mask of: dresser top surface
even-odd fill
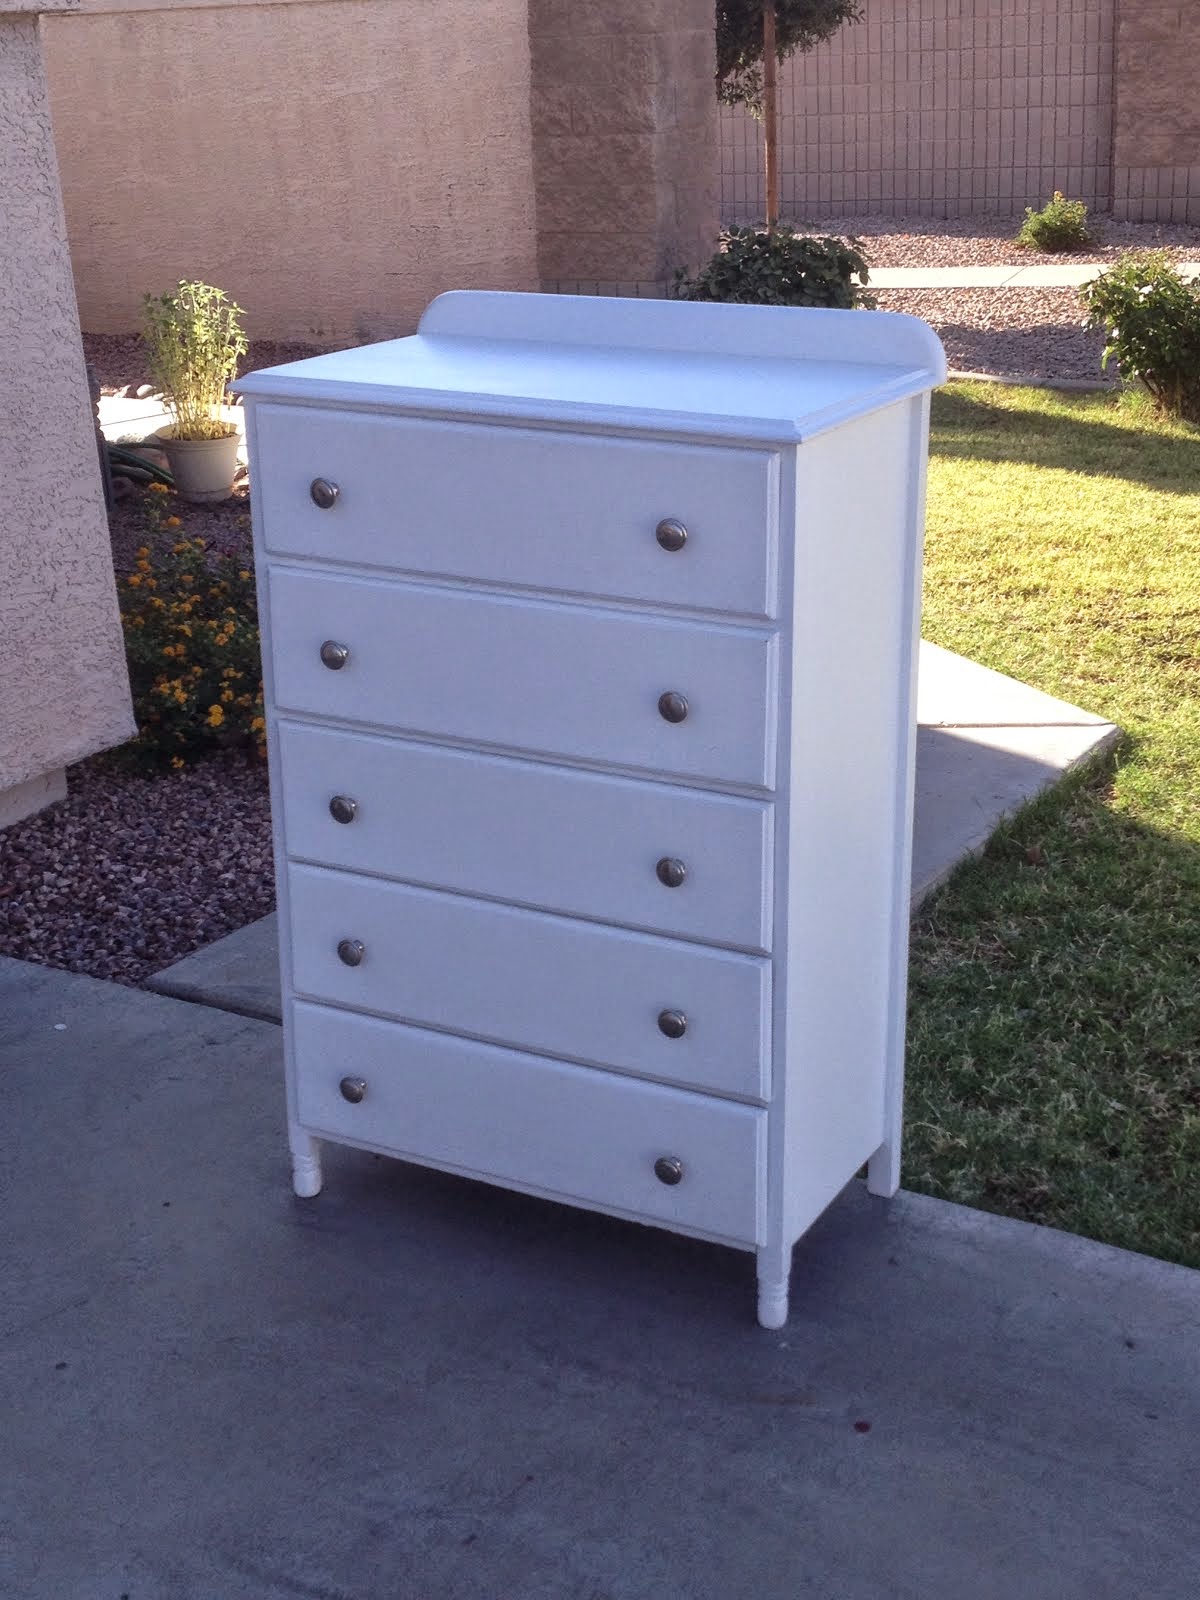
[[[435,300],[411,337],[334,352],[252,374],[237,385],[246,396],[458,415],[795,443],[942,382],[946,359],[927,324],[894,313],[846,312],[557,296],[458,292]]]

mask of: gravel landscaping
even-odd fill
[[[273,883],[266,770],[233,753],[190,769],[153,778],[130,775],[102,756],[71,769],[69,800],[0,833],[0,952],[133,985],[191,951],[272,910]],[[1047,380],[1100,381],[1101,338],[1085,332],[1075,290],[1074,289],[889,290],[878,295],[882,308],[923,316],[939,331],[955,369]],[[1012,217],[951,220],[864,216],[804,219],[803,231],[861,237],[873,267],[1033,264],[1042,258],[1014,247]],[[231,501],[216,507],[186,505],[170,497],[168,510],[181,519],[177,537],[203,536],[215,547],[248,551],[251,538],[245,485]],[[1200,259],[1200,227],[1124,224],[1096,218],[1097,248],[1085,259],[1103,261],[1128,248],[1168,247],[1179,259]],[[106,393],[135,395],[147,379],[141,341],[135,336],[85,335],[85,351]],[[117,505],[112,521],[114,564],[127,572],[146,531],[145,494],[136,488]],[[310,345],[253,343],[241,370],[277,364],[315,353]]]
[[[106,758],[96,758],[70,769],[68,800],[0,832],[0,953],[134,986],[180,957],[273,910],[273,872],[266,767],[232,752],[180,772],[147,777],[116,770]]]

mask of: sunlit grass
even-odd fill
[[[1200,619],[1200,430],[1166,423],[1130,400],[956,384],[934,398],[924,634],[936,642],[1117,722],[1129,735],[1116,760],[1086,782],[1074,781],[1026,812],[932,902],[914,927],[905,1182],[910,1186],[1200,1266]]]

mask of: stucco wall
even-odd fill
[[[5,421],[0,433],[0,740],[0,811],[6,815],[3,792],[25,784],[35,794],[43,776],[134,733],[106,520],[67,249],[37,19],[15,13],[0,0],[0,294],[0,391],[5,397]]]
[[[1120,0],[1118,8],[1114,193],[1117,214],[1137,220],[1200,220],[1200,97],[1197,93],[1197,76],[1200,71],[1200,9],[1195,0]]]
[[[525,0],[182,0],[84,0],[83,14],[46,19],[46,53],[71,247],[83,325],[93,332],[135,328],[143,291],[160,291],[185,276],[215,281],[243,305],[252,336],[347,343],[409,331],[426,302],[447,286],[533,289],[537,285]]]

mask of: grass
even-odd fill
[[[1118,722],[1128,734],[1115,760],[1045,797],[1003,829],[980,860],[965,864],[914,924],[909,1040],[905,1183],[913,1188],[1200,1267],[1200,482],[1200,430],[1162,420],[1133,397],[1075,396],[957,384],[934,396],[924,632],[933,641]]]

